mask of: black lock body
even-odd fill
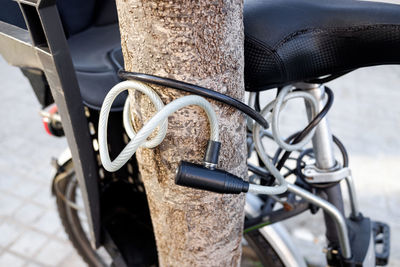
[[[222,170],[216,169],[210,169],[198,164],[181,161],[179,165],[175,179],[175,183],[179,185],[199,189],[220,193],[237,194],[243,192],[247,192],[249,188],[249,183],[238,177],[228,172]]]

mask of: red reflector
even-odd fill
[[[53,136],[53,135],[49,127],[49,123],[47,118],[43,118],[42,120],[45,130],[47,133],[48,134],[52,136]]]

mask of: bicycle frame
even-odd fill
[[[0,21],[0,52],[11,65],[28,68],[38,69],[43,71],[50,86],[51,91],[63,122],[64,129],[74,162],[79,184],[83,190],[83,199],[88,217],[94,247],[99,247],[101,234],[100,225],[99,194],[97,183],[99,179],[96,160],[91,143],[90,135],[79,87],[61,22],[56,5],[56,1],[50,0],[16,0],[24,17],[28,30],[22,29],[4,22]]]
[[[351,258],[351,251],[349,239],[344,217],[344,207],[341,189],[339,184],[337,184],[324,190],[327,196],[327,203],[324,202],[315,198],[312,198],[299,190],[289,189],[293,192],[301,196],[324,210],[326,229],[326,235],[329,241],[335,244],[339,241],[342,252],[344,258],[348,259]],[[334,168],[336,164],[336,161],[333,152],[333,145],[332,136],[327,118],[325,116],[316,128],[312,141],[316,162],[316,166],[320,169],[328,172]],[[296,87],[305,91],[311,94],[318,100],[320,108],[317,112],[319,112],[324,107],[324,98],[325,92],[324,87],[317,84],[297,84]],[[313,115],[311,108],[306,104],[307,113],[310,121]],[[335,228],[331,226],[335,224]]]
[[[312,193],[294,184],[289,184],[288,191],[300,197],[304,200],[322,209],[324,213],[324,218],[326,229],[326,235],[330,249],[327,250],[327,259],[332,258],[334,254],[340,254],[344,261],[351,261],[357,253],[356,257],[360,258],[357,245],[361,245],[350,241],[348,223],[352,220],[356,221],[361,220],[369,224],[369,219],[362,217],[359,211],[353,179],[349,171],[349,175],[338,180],[334,175],[325,175],[324,179],[324,183],[337,183],[334,185],[326,188],[320,189],[318,195]],[[337,169],[337,162],[334,156],[333,149],[333,139],[327,117],[324,117],[316,128],[312,141],[312,145],[315,157],[317,168],[326,174],[333,172]],[[292,86],[312,95],[317,99],[319,106],[319,110],[313,111],[310,106],[306,103],[306,110],[310,122],[314,114],[320,112],[325,105],[326,99],[324,86],[319,84],[297,83]],[[375,266],[375,255],[373,238],[372,233],[367,231],[369,236],[369,240],[367,244],[366,253],[363,258],[362,262],[363,266]],[[351,214],[349,219],[346,219],[344,212],[344,207],[341,188],[339,182],[344,179],[348,187],[348,191],[350,202]],[[248,202],[246,205],[250,205],[246,211],[257,210],[257,201],[251,199],[255,197],[247,196]],[[249,98],[249,105],[254,106],[255,97],[253,92]],[[359,235],[366,233],[355,230]],[[295,255],[288,250],[288,254]],[[301,265],[301,260],[296,264]],[[287,247],[290,248],[290,244],[288,243]],[[298,215],[295,212],[293,216]],[[284,232],[281,236],[285,236]],[[321,195],[325,196],[322,199]],[[257,213],[253,211],[253,214]],[[350,230],[354,230],[350,227]]]
[[[100,246],[99,194],[97,184],[98,178],[97,165],[91,144],[88,127],[85,116],[81,97],[59,17],[53,0],[16,0],[23,12],[28,31],[0,22],[0,52],[10,64],[17,66],[35,68],[43,70],[48,80],[62,119],[64,128],[71,152],[79,184],[82,189],[85,208],[89,218],[90,229],[92,233],[95,247]],[[344,179],[347,184],[350,198],[351,214],[350,220],[345,218],[342,194],[339,183],[329,188],[320,189],[321,194],[327,196],[324,198],[293,184],[289,184],[288,191],[323,210],[325,215],[326,235],[332,249],[328,253],[328,257],[335,257],[336,253],[345,260],[351,260],[355,254],[355,245],[349,238],[349,225],[352,221],[356,223],[360,216],[354,184],[351,175],[347,175]],[[313,140],[313,146],[317,167],[326,173],[335,170],[336,162],[333,152],[332,136],[326,116],[317,126]],[[292,266],[295,261],[300,266],[305,266],[301,258],[286,237],[286,232],[277,225],[263,229],[265,236],[270,237],[270,243],[281,240],[281,244],[276,244],[276,249],[287,255],[287,264]],[[318,84],[298,83],[293,86],[308,93],[318,99],[320,110],[324,105],[324,86]],[[373,247],[373,238],[371,233],[363,262],[364,266],[374,266],[375,254]],[[249,194],[246,211],[249,215],[253,211],[255,215],[260,208],[259,203]],[[310,107],[306,105],[309,120],[314,115]],[[14,50],[13,55],[7,51],[11,46]],[[329,181],[329,176],[325,182],[336,182],[333,178]],[[254,100],[253,94],[250,101]],[[339,253],[335,248],[340,248]]]

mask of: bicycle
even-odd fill
[[[283,9],[283,5],[248,1],[245,13],[245,29],[247,37],[245,45],[246,71],[245,69],[246,89],[252,91],[258,91],[276,86],[280,87],[279,100],[261,112],[265,115],[272,110],[274,118],[272,123],[273,133],[262,131],[263,136],[274,139],[286,150],[300,150],[300,154],[296,157],[296,169],[285,166],[290,153],[286,152],[280,156],[283,149],[279,149],[272,158],[278,169],[288,167],[288,175],[296,175],[296,184],[287,184],[288,192],[280,192],[277,196],[259,197],[249,194],[246,211],[247,219],[245,226],[246,237],[263,264],[270,266],[304,266],[304,263],[297,253],[283,237],[283,231],[272,224],[307,210],[315,212],[322,208],[326,214],[327,237],[330,243],[326,252],[329,264],[336,266],[362,264],[369,267],[375,264],[386,264],[389,256],[389,227],[383,223],[372,223],[360,214],[350,173],[347,167],[348,157],[345,149],[339,140],[331,135],[325,116],[332,104],[333,96],[331,90],[320,85],[358,67],[386,63],[398,63],[399,56],[395,48],[399,41],[399,7],[393,5],[340,1],[331,5],[327,2],[313,3],[306,1],[290,2],[308,11],[312,15],[342,17],[343,9],[354,17],[330,29],[328,20],[327,30],[315,29],[294,29],[289,27],[273,36],[264,36],[265,31],[260,33],[259,25],[280,25],[281,20],[273,15],[288,11],[288,17],[316,27],[321,25],[292,11]],[[89,248],[89,240],[80,241],[72,240],[78,236],[86,236],[81,232],[77,234],[67,227],[80,226],[73,195],[69,194],[77,188],[70,161],[59,162],[54,188],[59,204],[60,214],[73,214],[64,216],[73,220],[65,223],[72,241],[87,261],[94,265],[99,264],[97,254],[87,255],[94,252],[80,247],[85,242],[85,248]],[[285,97],[303,97],[309,100],[307,108],[311,123],[304,130],[283,141],[277,129],[280,107],[285,101]],[[103,172],[102,187],[113,187],[119,193],[119,183],[131,184],[137,195],[132,197],[143,198],[143,188],[138,177],[134,177],[137,171],[134,159],[129,161],[127,167],[117,174],[127,178],[112,185],[112,175]],[[182,89],[191,87],[197,93],[223,101],[224,97],[216,95],[204,88],[148,75],[119,72],[122,77],[149,83],[156,83]],[[250,178],[252,182],[265,187],[273,184],[278,175],[272,175],[271,167],[266,170],[263,165],[268,165],[268,155],[261,156],[259,151],[259,166],[249,163],[249,169],[253,174]],[[132,260],[121,245],[113,243],[118,233],[114,233],[113,239],[106,234],[105,243],[115,263],[123,264]],[[213,185],[188,180],[189,175],[181,168],[180,183],[197,188],[229,193],[233,188],[217,188]],[[346,220],[343,215],[343,202],[338,184],[342,179],[348,183],[351,202],[351,217]],[[125,145],[121,119],[121,104],[111,116],[115,116],[117,134],[112,147],[120,147]],[[255,136],[249,136],[249,148],[256,142],[257,150],[263,150],[259,140],[260,127],[250,119],[249,126]],[[96,129],[99,112],[86,100],[85,104],[90,127]],[[266,122],[245,106],[235,104],[234,100],[225,98],[225,103],[234,106],[265,126]],[[313,138],[313,149],[301,150],[301,146],[295,146],[305,138]],[[259,93],[253,93],[250,98],[250,105],[260,112]],[[374,245],[379,235],[383,244],[383,251],[374,257]],[[341,165],[333,156],[333,141],[342,153]],[[142,211],[130,211],[127,213],[138,214],[143,211],[144,225],[152,225],[144,207]],[[348,25],[353,19],[358,23],[375,19],[376,25]],[[274,234],[278,234],[283,242],[284,252],[273,242],[279,240],[271,238]],[[155,261],[154,243],[148,247],[150,264]],[[361,57],[377,49],[382,52],[377,56]],[[274,50],[266,48],[275,38],[278,43]],[[112,57],[112,63],[121,66],[116,52]],[[148,231],[148,235],[140,240],[153,240],[152,233]],[[316,160],[316,164],[308,164],[303,160],[307,158]],[[240,191],[249,190],[248,184],[242,184]],[[371,18],[365,18],[362,12],[370,11]],[[207,179],[215,171],[211,168],[207,170]],[[276,60],[278,48],[283,50],[279,51],[282,61]],[[357,45],[361,40],[366,47],[360,49]],[[273,210],[279,204],[283,205],[279,210]],[[97,136],[94,132],[92,139],[97,140]],[[128,216],[125,212],[117,216]],[[273,227],[263,227],[270,223]],[[325,91],[328,96],[325,104]],[[116,206],[125,203],[112,203]],[[368,242],[356,239],[365,238]],[[381,11],[375,13],[375,7]],[[349,37],[343,42],[343,36]],[[376,38],[370,41],[370,35]],[[348,58],[338,57],[343,54]],[[252,149],[248,149],[251,156]],[[352,235],[357,237],[351,240]],[[318,78],[325,75],[331,76]]]

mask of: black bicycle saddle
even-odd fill
[[[400,64],[400,5],[394,4],[347,0],[246,0],[244,10],[245,50],[245,83],[247,91],[258,91],[284,85],[298,81],[305,81],[328,75],[334,75],[361,67],[385,64]]]

